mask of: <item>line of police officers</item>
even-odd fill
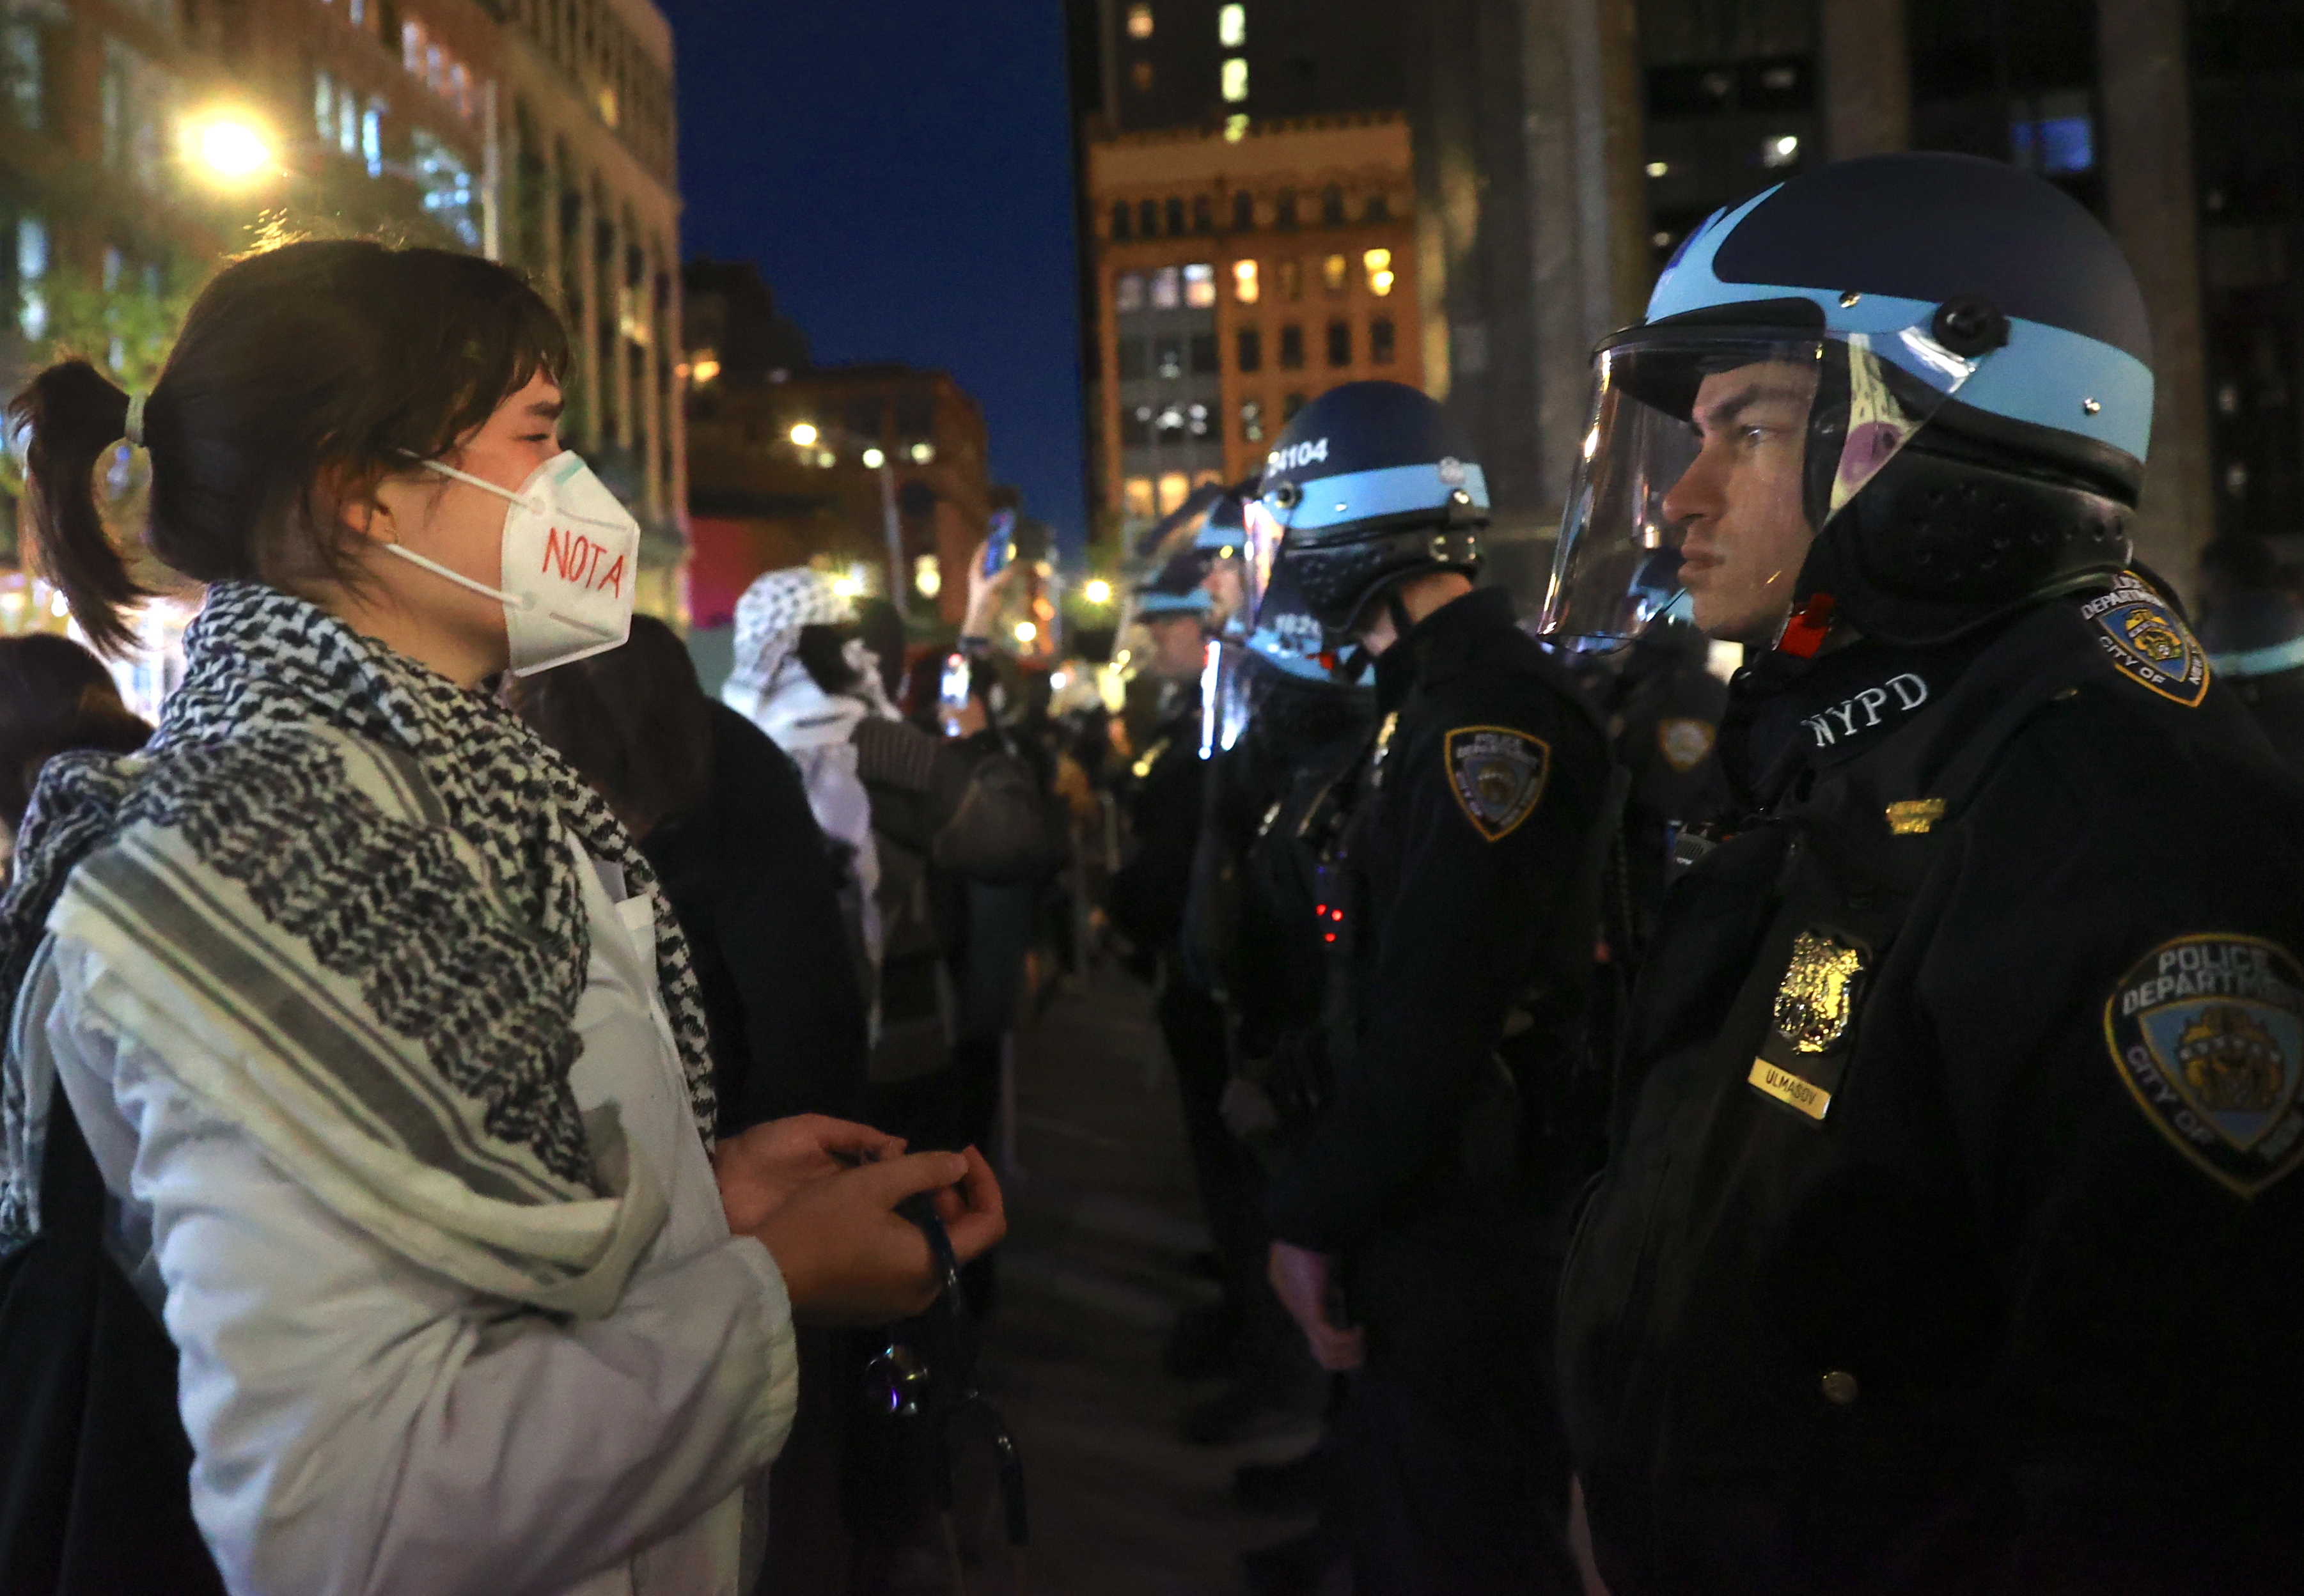
[[[1828,165],[1712,218],[1664,271],[1643,320],[1596,351],[1593,409],[1540,622],[1478,587],[1487,485],[1431,400],[1394,384],[1339,387],[1294,418],[1243,507],[1238,626],[1211,653],[1198,724],[1173,734],[1214,757],[1190,798],[1199,837],[1163,1004],[1175,1045],[1223,1058],[1194,1087],[1197,1139],[1224,1116],[1260,1153],[1219,1176],[1224,1246],[1253,1254],[1319,1365],[1348,1375],[1327,1445],[1328,1524],[1363,1595],[1518,1592],[2242,1592],[2304,1590],[2304,794],[2129,542],[2154,404],[2148,334],[2132,273],[2094,218],[2052,185],[1998,163],[1916,153]],[[2293,629],[2229,658],[2304,665]],[[1703,668],[1713,642],[1741,644],[1746,662],[1724,690]]]

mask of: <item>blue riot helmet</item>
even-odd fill
[[[1440,406],[1419,390],[1389,381],[1360,381],[1334,387],[1300,410],[1268,453],[1258,495],[1246,505],[1249,542],[1244,574],[1250,607],[1261,621],[1260,604],[1281,562],[1292,571],[1305,609],[1334,636],[1351,632],[1371,601],[1401,577],[1442,568],[1476,575],[1481,560],[1478,531],[1487,524],[1489,502],[1484,474]]]
[[[1921,642],[1954,635],[2016,604],[2096,580],[2127,563],[2129,519],[2140,482],[2154,397],[2146,318],[2133,274],[2101,224],[2055,186],[2006,164],[1944,154],[1906,152],[1822,167],[1714,216],[1691,234],[1657,283],[1643,323],[1604,339],[1595,353],[1592,407],[1564,516],[1543,629],[1572,646],[1614,646],[1654,615],[1638,580],[1658,549],[1684,547],[1696,622],[1713,635],[1766,645],[1797,607],[1811,634],[1830,612],[1882,638]],[[1778,477],[1785,502],[1745,520],[1791,528],[1754,616],[1729,614],[1720,544],[1728,520],[1699,510],[1725,451],[1799,450]]]
[[[2232,680],[2245,681],[2304,670],[2304,610],[2284,583],[2270,547],[2259,537],[2230,535],[2214,540],[2200,552],[2201,602],[2198,632],[2213,671]]]
[[[1211,503],[1195,536],[1194,549],[1204,563],[1203,584],[1212,598],[1211,628],[1217,635],[1236,643],[1244,638],[1251,622],[1245,605],[1242,571],[1246,534],[1243,498],[1254,491],[1253,480],[1229,490]]]

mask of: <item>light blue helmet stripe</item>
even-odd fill
[[[1219,525],[1212,517],[1204,521],[1195,536],[1192,547],[1198,552],[1219,552],[1227,549],[1237,549],[1244,540],[1244,528],[1232,525]]]
[[[1188,594],[1147,593],[1139,594],[1135,608],[1139,616],[1187,614],[1206,614],[1212,607],[1212,599],[1205,589],[1196,588]]]
[[[1370,469],[1298,482],[1301,500],[1291,511],[1274,507],[1274,515],[1292,530],[1312,532],[1340,524],[1425,511],[1439,511],[1461,488],[1481,511],[1490,507],[1483,470],[1477,463],[1462,462],[1461,483],[1444,481],[1437,462]]]
[[[2265,647],[2208,654],[2209,663],[2214,671],[2240,679],[2269,676],[2304,666],[2304,637]]]
[[[2039,322],[2011,317],[2009,344],[1985,355],[1956,396],[1961,402],[1982,411],[2084,437],[2145,460],[2149,444],[2154,380],[2148,365],[2108,343]],[[1691,238],[1656,285],[1646,315],[1650,323],[1692,311],[1772,300],[1805,299],[1820,308],[1827,334],[1874,335],[1876,353],[1895,359],[1898,348],[1883,335],[1909,327],[1927,325],[1937,307],[1930,302],[1890,295],[1863,294],[1845,307],[1836,291],[1784,285],[1722,282],[1714,266],[1717,249],[1749,214],[1777,190],[1772,189],[1715,218]],[[2089,412],[2082,401],[2094,400],[2097,409]]]

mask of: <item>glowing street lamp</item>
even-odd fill
[[[820,435],[817,427],[809,422],[800,422],[792,426],[789,436],[794,444],[803,449],[814,448]]]
[[[1111,602],[1112,589],[1109,581],[1100,578],[1088,579],[1081,588],[1082,597],[1091,604],[1101,605]]]
[[[245,187],[277,173],[277,160],[268,132],[256,118],[238,110],[219,110],[190,119],[185,125],[185,141],[192,167],[208,182],[224,188]]]
[[[877,446],[869,446],[863,451],[860,457],[860,462],[867,469],[878,470],[886,463],[886,456],[884,451]]]

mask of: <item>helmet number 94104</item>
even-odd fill
[[[1328,439],[1324,436],[1317,439],[1285,447],[1271,452],[1267,457],[1267,469],[1273,471],[1292,470],[1310,463],[1326,461],[1328,451]]]

